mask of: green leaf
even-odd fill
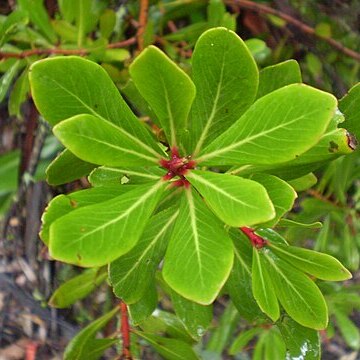
[[[51,43],[55,43],[57,39],[54,30],[51,25],[48,13],[44,5],[44,0],[18,0],[18,4],[19,8],[27,13],[31,22],[38,27],[41,32]]]
[[[178,215],[178,210],[172,208],[161,212],[152,217],[147,224],[144,232],[136,245],[129,252],[118,258],[110,264],[109,271],[110,280],[114,290],[115,295],[122,299],[128,304],[139,301],[154,277],[159,264],[165,253],[167,245],[175,220]]]
[[[269,243],[274,244],[288,245],[287,241],[279,234],[272,229],[266,228],[258,228],[260,229],[256,229],[256,235],[257,235],[268,241]]]
[[[298,192],[307,190],[309,189],[317,183],[317,178],[313,173],[309,173],[298,178],[291,180],[288,182],[294,189],[294,190]]]
[[[99,65],[91,61],[75,56],[48,58],[37,62],[30,67],[29,76],[32,96],[38,109],[43,116],[52,126],[61,121],[79,114],[90,114],[109,121],[120,127],[127,132],[158,151],[158,146],[146,129],[139,121],[125,102],[105,70]]]
[[[99,359],[105,350],[112,345],[118,342],[118,339],[96,339],[95,337],[97,332],[106,325],[107,322],[118,312],[118,308],[116,308],[111,311],[93,322],[78,333],[70,342],[67,346],[64,353],[64,360],[83,360],[81,359],[95,360]]]
[[[65,149],[52,161],[46,170],[46,179],[49,184],[55,186],[67,183],[78,179],[88,174],[92,170],[97,166],[82,160],[77,157],[67,149]]]
[[[56,308],[64,308],[68,307],[73,304],[77,301],[84,298],[89,294],[107,278],[107,273],[102,271],[97,268],[94,268],[86,270],[81,274],[72,278],[57,288],[51,297],[49,301],[49,305]]]
[[[132,186],[112,186],[114,187],[100,188],[92,188],[71,193],[66,195],[62,194],[54,197],[45,210],[42,216],[42,226],[40,236],[44,243],[48,245],[50,236],[50,227],[53,222],[59,218],[79,208],[90,205],[101,203],[114,198],[134,189]]]
[[[199,341],[205,333],[211,322],[213,317],[213,306],[204,306],[189,300],[179,295],[175,291],[171,290],[171,298],[174,310],[179,319],[181,320],[185,327],[191,335],[195,340]]]
[[[2,155],[0,155],[0,194],[16,190],[18,185],[18,172],[20,160],[20,152],[17,150],[15,150]]]
[[[267,46],[266,42],[260,39],[254,38],[252,38],[244,41],[247,47],[258,64],[259,63],[262,64],[271,53],[271,49]]]
[[[275,322],[277,321],[280,315],[280,310],[274,287],[267,267],[262,256],[254,246],[253,251],[252,276],[252,288],[254,297],[262,311],[265,313]]]
[[[114,166],[132,166],[157,164],[160,156],[157,152],[121,128],[103,119],[87,114],[82,114],[63,121],[54,127],[53,131],[56,136],[71,152],[84,161],[101,165]]]
[[[214,354],[222,354],[227,346],[234,332],[238,325],[240,320],[240,316],[233,304],[230,301],[226,306],[224,311],[221,315],[218,325],[213,332],[206,346],[206,350],[210,351]],[[216,358],[215,356],[210,359]]]
[[[116,14],[114,10],[110,9],[106,9],[100,17],[99,24],[101,36],[105,38],[109,38],[113,31],[116,24]]]
[[[158,295],[154,280],[153,278],[151,284],[147,284],[143,297],[136,302],[128,305],[128,310],[133,324],[136,325],[140,324],[150,317],[155,310],[158,303]]]
[[[295,321],[304,326],[319,330],[326,328],[328,321],[328,313],[326,304],[322,294],[313,281],[306,275],[279,258],[275,257],[268,248],[262,252],[268,261],[269,271],[272,275],[272,279],[278,299],[285,310]]]
[[[266,67],[260,71],[259,78],[259,86],[257,94],[257,98],[260,98],[265,95],[280,88],[291,84],[298,83],[302,83],[301,73],[299,65],[296,60],[288,60],[278,64]]]
[[[335,309],[334,312],[336,323],[342,335],[346,342],[351,348],[356,349],[356,350],[360,348],[360,333],[358,328],[349,318],[345,313],[339,310]]]
[[[27,67],[16,81],[11,92],[8,105],[9,115],[14,116],[21,118],[21,107],[22,103],[26,101],[30,87],[29,88],[28,71]]]
[[[341,281],[349,279],[352,277],[351,273],[336,259],[332,256],[307,249],[296,247],[270,244],[272,251],[278,256],[300,270],[323,280],[334,281]]]
[[[286,346],[278,330],[274,327],[270,329],[270,330],[266,332],[266,336],[264,346],[264,358],[267,359],[286,359]]]
[[[98,187],[99,186],[107,186],[123,184],[123,183],[130,184],[135,184],[158,180],[164,175],[164,169],[157,167],[117,168],[102,167],[98,167],[91,172],[88,179],[92,186]]]
[[[257,174],[251,178],[251,179],[263,185],[266,190],[275,209],[275,218],[261,225],[263,227],[273,227],[281,218],[287,212],[292,208],[297,195],[293,188],[286,182],[274,176],[265,174]]]
[[[233,251],[231,242],[222,225],[206,206],[198,194],[190,188],[185,190],[180,207],[180,212],[175,224],[172,236],[167,250],[163,272],[163,276],[165,280],[174,290],[187,299],[206,305],[212,303],[218,294],[226,280],[232,267],[233,257]]]
[[[244,165],[249,164],[260,165],[280,163],[294,159],[317,143],[328,125],[336,109],[336,99],[331,95],[305,85],[293,84],[277,90],[261,98],[232,126],[209,145],[200,155],[197,161],[203,165]]]
[[[24,25],[28,22],[28,17],[26,13],[26,12],[19,10],[13,10],[0,25],[0,47],[2,47],[8,40],[10,35],[14,32],[15,32],[18,27]]]
[[[144,321],[141,325],[142,330],[148,333],[155,334],[163,334],[165,333],[171,337],[175,338],[180,339],[187,342],[192,344],[194,341],[185,328],[183,324],[180,320],[175,314],[162,310],[156,309],[151,316]]]
[[[307,328],[302,326],[290,318],[288,317],[283,317],[281,322],[278,322],[277,325],[281,333],[287,349],[286,359],[293,360],[301,359],[308,360],[320,360],[321,352],[321,347],[320,338],[318,332],[312,329]]]
[[[18,60],[10,67],[0,79],[0,103],[3,102],[14,79],[18,73],[22,66],[22,61]]]
[[[249,241],[245,235],[237,229],[230,229],[229,234],[233,242],[234,248],[234,264],[226,285],[226,291],[230,296],[233,303],[242,317],[251,322],[261,319],[265,319],[265,316],[259,307],[253,295],[252,286],[252,275],[251,271],[252,265],[252,247]]]
[[[322,228],[322,223],[320,222],[307,223],[303,223],[295,221],[288,219],[281,219],[277,225],[279,227],[283,227],[292,228],[297,227],[311,229],[315,229]]]
[[[152,214],[165,186],[162,181],[155,184],[145,185],[110,200],[78,209],[57,219],[50,227],[50,239],[49,248],[51,256],[58,260],[86,267],[101,266],[111,262],[131,249],[139,239],[146,225],[147,220]]]
[[[209,206],[220,219],[227,224],[234,227],[249,226],[258,223],[264,222],[273,218],[275,214],[274,208],[268,195],[264,187],[257,182],[231,175],[214,173],[207,171],[194,170],[185,175],[190,182],[202,195]]]
[[[350,89],[348,93],[340,100],[339,105],[340,110],[344,113],[346,121],[342,125],[349,131],[354,134],[360,140],[360,110],[358,105],[360,100],[360,82]]]
[[[191,120],[188,128],[191,132],[191,151],[196,155],[204,146],[208,144],[230,126],[248,109],[255,99],[258,83],[258,72],[256,64],[244,42],[233,32],[223,28],[215,28],[207,31],[197,41],[192,58],[192,75],[196,90],[196,94],[191,113]]]
[[[145,340],[162,356],[166,359],[171,360],[198,360],[199,358],[194,351],[190,345],[182,341],[175,339],[167,338],[159,336],[149,334],[135,330],[132,331],[136,334],[141,337]]]
[[[263,330],[260,328],[254,327],[250,329],[242,332],[236,337],[231,346],[229,350],[229,354],[231,355],[235,355],[243,350],[246,345],[256,336]]]
[[[139,55],[131,65],[129,71],[134,82],[140,93],[149,104],[156,115],[162,128],[163,128],[170,145],[175,146],[179,140],[178,138],[185,128],[187,123],[187,117],[193,100],[195,95],[195,87],[190,78],[160,50],[154,46],[150,46]]]

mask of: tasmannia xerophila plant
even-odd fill
[[[354,150],[354,140],[342,126],[346,124],[333,95],[303,84],[298,64],[293,59],[259,71],[253,57],[244,43],[235,33],[224,28],[206,30],[197,42],[191,60],[191,77],[156,47],[150,46],[140,53],[129,67],[132,90],[128,97],[132,107],[145,109],[146,121],[140,121],[124,100],[106,72],[100,65],[79,57],[59,57],[42,60],[32,65],[30,72],[31,93],[39,112],[53,128],[53,133],[66,148],[47,169],[49,184],[57,185],[87,175],[92,188],[58,196],[52,200],[44,214],[41,236],[53,259],[82,267],[98,269],[107,265],[110,282],[116,295],[136,314],[138,304],[150,316],[157,303],[156,286],[164,286],[172,300],[174,309],[185,328],[194,339],[199,339],[211,322],[211,305],[219,295],[228,294],[242,317],[252,322],[279,324],[290,317],[296,331],[300,328],[299,336],[307,329],[321,330],[327,328],[328,316],[326,303],[316,281],[344,281],[352,276],[334,257],[307,249],[291,246],[273,228],[292,207],[297,195],[291,184],[303,183],[312,171],[321,165]],[[145,332],[133,330],[151,342]]]

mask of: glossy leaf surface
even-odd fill
[[[171,233],[175,221],[179,211],[173,208],[159,213],[152,217],[147,224],[143,233],[136,246],[127,253],[120,257],[110,264],[109,270],[110,280],[116,295],[121,298],[128,304],[139,301],[148,287],[153,281],[155,273],[160,262],[164,255]]]
[[[192,142],[190,149],[196,154],[237,120],[254,101],[257,89],[258,79],[258,72],[256,64],[247,47],[244,43],[235,33],[224,28],[216,28],[204,32],[197,42],[192,58],[192,76],[196,89],[196,95],[191,113],[191,120],[189,124],[190,136]]]
[[[204,165],[219,165],[274,164],[292,160],[316,144],[326,129],[336,109],[336,99],[331,95],[305,85],[293,84],[277,90],[257,100],[238,121],[203,150],[198,161]]]
[[[252,276],[252,289],[254,297],[262,311],[268,315],[274,322],[279,318],[280,314],[280,310],[274,287],[272,283],[271,276],[261,253],[260,255],[259,252],[254,246],[253,251]]]
[[[105,265],[128,251],[136,244],[146,225],[147,220],[151,215],[164,189],[164,183],[159,183],[142,186],[116,198],[100,203],[77,209],[55,221],[50,228],[50,242],[49,247],[51,255],[56,259],[83,266],[88,267]]]
[[[131,166],[156,164],[160,156],[157,152],[121,128],[103,119],[87,114],[82,114],[63,121],[54,127],[53,131],[56,136],[71,152],[84,161],[100,165],[117,166]]]
[[[93,62],[79,57],[70,56],[45,59],[34,63],[30,69],[29,76],[32,96],[39,111],[52,126],[61,121],[80,114],[88,114],[105,119],[124,129],[128,133],[136,137],[154,149],[159,148],[151,136],[130,109],[122,98],[118,90],[105,70],[99,65]]]
[[[273,256],[268,250],[264,250],[263,254],[265,255],[268,261],[269,271],[272,275],[273,282],[278,299],[285,310],[295,321],[304,326],[319,330],[326,328],[328,321],[328,313],[326,304],[322,294],[313,281],[306,275],[282,260]]]
[[[321,253],[308,249],[290,246],[278,245],[270,245],[273,252],[278,256],[300,270],[323,280],[334,281],[343,281],[351,278],[352,276],[350,272],[336,259],[329,255]]]
[[[195,95],[195,87],[188,75],[184,72],[174,63],[160,50],[154,46],[150,46],[139,55],[130,67],[130,74],[136,86],[140,93],[149,104],[157,116],[162,127],[171,146],[177,145],[177,139],[184,130],[186,126],[188,114]]]
[[[232,267],[233,257],[233,253],[231,241],[224,229],[222,225],[206,206],[198,194],[190,188],[185,190],[180,207],[180,212],[175,224],[172,236],[167,250],[163,272],[163,276],[165,280],[174,290],[187,299],[206,305],[213,302],[226,280]]]
[[[210,207],[222,221],[231,226],[238,227],[251,225],[272,219],[275,215],[274,207],[264,187],[258,183],[254,181],[227,174],[218,174],[207,171],[194,170],[188,173],[186,177],[190,182],[201,194]]]

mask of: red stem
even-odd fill
[[[240,229],[248,238],[251,242],[253,246],[259,249],[267,245],[268,244],[267,240],[263,239],[263,238],[256,234],[255,235],[255,230],[248,227],[240,227]]]
[[[128,312],[127,305],[123,302],[120,303],[121,315],[121,332],[123,349],[122,354],[122,359],[131,360],[132,358],[130,348],[131,343],[130,340],[130,329],[128,316]]]

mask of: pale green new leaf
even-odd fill
[[[157,164],[160,156],[157,152],[138,139],[112,123],[89,114],[82,114],[63,121],[54,127],[53,131],[57,138],[74,154],[82,160],[88,162],[101,165],[114,166],[136,166]]]
[[[51,256],[58,260],[86,267],[101,266],[109,263],[130,250],[136,243],[142,234],[147,222],[160,198],[165,186],[163,182],[141,186],[116,198],[97,204],[91,205],[81,208],[61,217],[50,226],[50,239],[49,248]]]
[[[336,100],[332,95],[302,84],[293,84],[277,90],[261,98],[253,104],[237,122],[202,151],[197,161],[203,165],[245,165],[249,164],[258,165],[266,165],[280,163],[294,159],[317,143],[327,127],[336,109]]]
[[[275,322],[277,321],[280,315],[280,310],[274,287],[267,267],[264,261],[262,254],[259,254],[259,250],[254,247],[253,250],[252,275],[252,289],[254,297],[262,311],[265,313]]]
[[[50,164],[46,170],[46,178],[47,182],[51,185],[59,185],[67,183],[73,181],[82,177],[90,173],[97,165],[86,162],[82,160],[77,157],[67,149],[64,149]]]
[[[65,350],[64,355],[64,360],[81,360],[85,359],[90,360],[95,360],[99,359],[105,350],[112,345],[119,341],[116,339],[96,339],[95,337],[97,332],[106,325],[113,316],[118,312],[118,308],[114,308],[114,309],[104,315],[90,324],[82,330],[70,341]]]
[[[52,126],[61,121],[79,114],[90,114],[109,121],[113,123],[159,152],[158,146],[146,129],[132,112],[121,96],[117,88],[105,70],[99,65],[94,62],[75,56],[44,59],[35,63],[30,68],[29,76],[32,96],[38,109],[43,116]]]
[[[137,88],[142,96],[149,104],[156,115],[162,128],[163,128],[168,141],[171,146],[176,145],[179,137],[186,127],[188,114],[195,95],[195,87],[188,75],[184,72],[174,63],[160,50],[153,46],[148,46],[135,60],[130,67],[130,74]]]
[[[87,269],[79,275],[72,278],[64,283],[58,288],[54,292],[49,301],[49,305],[53,307],[60,308],[65,308],[70,306],[79,300],[85,298],[89,294],[107,278],[107,272],[102,271],[98,268],[90,268],[92,269]]]
[[[227,174],[220,174],[207,171],[194,170],[185,175],[190,182],[201,194],[209,206],[220,219],[227,224],[235,227],[248,226],[270,220],[275,216],[275,211],[272,203],[264,187],[260,184],[254,181]]]
[[[126,167],[121,168],[99,167],[93,170],[89,175],[88,179],[92,186],[98,187],[103,186],[107,186],[125,184],[135,184],[158,180],[165,174],[165,170],[155,166],[153,167],[141,167],[131,168],[133,167],[125,168]]]
[[[343,281],[351,278],[352,276],[350,272],[335,258],[329,255],[311,250],[298,247],[270,244],[272,251],[278,256],[300,270],[323,280],[334,281]]]
[[[163,272],[163,276],[165,280],[174,290],[187,299],[206,305],[213,302],[227,279],[233,263],[233,250],[231,241],[220,222],[211,212],[197,193],[190,188],[185,190],[180,207],[180,212],[175,224],[172,236],[167,250]]]
[[[231,355],[235,355],[243,350],[244,347],[256,336],[263,331],[262,330],[262,329],[258,327],[254,327],[250,329],[242,332],[236,337],[231,346],[229,350],[229,354]]]
[[[286,262],[272,254],[268,248],[264,254],[268,262],[267,266],[272,275],[273,284],[278,298],[281,304],[290,317],[303,326],[312,328],[317,330],[321,330],[327,328],[328,318],[328,312],[325,300],[319,289],[309,277]]]
[[[0,79],[0,103],[4,100],[12,83],[22,66],[22,61],[18,60],[4,73]]]
[[[296,60],[291,59],[277,64],[266,67],[260,71],[259,78],[259,86],[257,94],[257,99],[269,93],[287,85],[295,83],[302,83],[301,73],[299,65]]]
[[[173,208],[159,213],[150,219],[141,237],[135,247],[127,253],[120,257],[110,264],[109,271],[110,281],[117,296],[122,299],[128,304],[134,303],[140,300],[149,285],[153,279],[159,264],[165,253],[166,248],[175,220],[178,215],[178,210]]]
[[[224,28],[213,28],[203,33],[196,44],[192,59],[192,76],[196,89],[196,96],[192,107],[189,127],[191,143],[188,150],[193,151],[196,155],[202,147],[208,144],[236,121],[255,100],[258,82],[258,73],[257,66],[249,50],[242,40],[233,32]]]
[[[265,223],[261,224],[262,227],[273,227],[281,218],[287,212],[292,208],[297,195],[293,188],[286,182],[281,179],[271,175],[265,174],[257,174],[251,178],[251,179],[261,184],[266,190],[274,206],[276,215],[273,219]]]

